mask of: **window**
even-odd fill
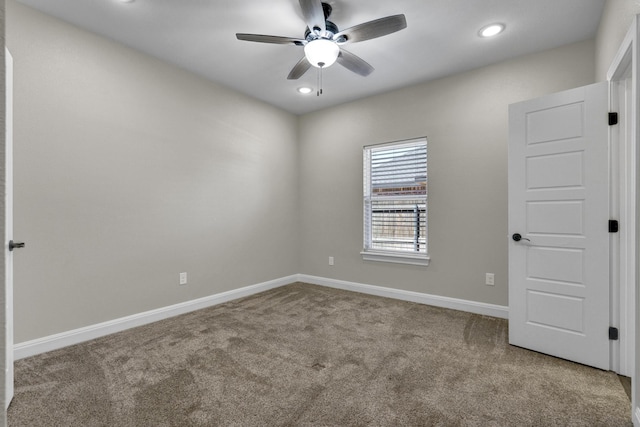
[[[383,261],[424,265],[428,265],[427,204],[427,143],[426,138],[364,147],[363,156],[364,186],[364,248],[362,254],[364,260]]]

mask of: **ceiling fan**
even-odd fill
[[[390,34],[406,28],[406,17],[402,14],[389,16],[360,24],[341,31],[334,23],[328,20],[332,10],[331,5],[317,0],[299,0],[302,11],[307,26],[303,39],[286,37],[256,34],[237,33],[236,37],[240,40],[265,43],[294,45],[304,47],[304,56],[293,68],[287,78],[291,80],[299,79],[303,75],[313,66],[322,69],[330,66],[336,62],[353,72],[362,76],[368,76],[375,68],[359,57],[345,50],[342,46],[348,44],[376,38]]]

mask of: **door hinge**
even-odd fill
[[[610,327],[609,330],[609,339],[612,340],[618,340],[619,338],[619,332],[618,328],[612,327]]]
[[[608,223],[608,229],[609,233],[617,233],[619,230],[619,224],[617,220],[609,220]]]
[[[617,125],[618,123],[618,113],[616,112],[609,112],[608,115],[608,122],[609,126]]]

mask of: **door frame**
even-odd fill
[[[638,44],[640,24],[640,16],[636,15],[607,73],[607,80],[610,84],[610,111],[619,112],[619,126],[610,126],[610,137],[612,165],[617,170],[612,177],[613,193],[618,193],[612,200],[611,213],[619,215],[623,222],[620,225],[621,235],[612,237],[612,249],[613,255],[611,267],[612,325],[619,325],[620,333],[620,340],[611,343],[612,361],[619,364],[611,368],[616,371],[632,377],[632,418],[635,426],[640,426],[640,415],[639,398],[640,386],[637,373],[640,365],[635,356],[640,355],[638,334],[640,327],[636,313],[639,306],[638,277],[638,248],[640,225],[636,212],[640,173],[638,173],[639,160],[638,117],[639,106],[638,79],[640,53]]]
[[[611,234],[611,314],[611,325],[620,328],[620,340],[612,342],[611,350],[612,356],[612,365],[611,369],[623,375],[630,376],[633,372],[633,359],[635,335],[634,310],[636,265],[635,261],[636,247],[636,209],[635,196],[637,192],[637,148],[634,139],[636,123],[632,120],[634,107],[634,85],[633,42],[632,37],[623,44],[611,67],[607,76],[610,85],[609,110],[619,114],[619,124],[609,128],[609,135],[611,155],[611,200],[610,209],[611,219],[619,219],[621,233]]]
[[[6,68],[5,55],[6,49],[1,49],[0,54],[0,91],[0,171],[0,235],[3,239],[3,245],[6,241],[5,238],[5,197],[6,193],[5,170],[5,164],[6,146],[5,142],[6,134],[6,106]],[[7,329],[6,296],[6,284],[5,280],[6,266],[6,258],[3,256],[0,262],[0,281],[2,288],[0,292],[0,346],[2,349],[0,357],[0,377],[2,386],[0,386],[0,400],[4,404],[8,404],[7,387],[7,377],[6,373],[7,365],[7,352],[6,333]],[[0,4],[0,28],[4,29],[4,4]],[[0,425],[6,425],[6,412],[3,407],[0,413]],[[0,39],[4,46],[4,35],[0,33]]]
[[[5,267],[5,290],[4,294],[5,320],[5,350],[6,354],[4,383],[5,389],[5,410],[9,406],[14,395],[14,355],[13,316],[13,253],[7,243],[13,239],[13,76],[13,57],[5,46],[5,63],[6,83],[5,94],[6,98],[5,149],[5,205],[4,209],[5,219],[5,239],[6,245],[4,249]]]

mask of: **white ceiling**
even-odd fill
[[[235,32],[252,33],[303,38],[305,27],[298,0],[136,0],[132,3],[123,3],[118,0],[18,0],[23,3],[66,21],[182,67],[207,78],[297,114],[302,114],[395,89],[476,68],[515,57],[595,37],[605,0],[326,0],[334,8],[330,20],[342,29],[385,16],[404,13],[408,22],[405,30],[376,39],[350,44],[346,48],[376,68],[369,77],[360,77],[337,64],[323,71],[324,95],[300,95],[295,89],[305,85],[315,87],[317,75],[315,67],[297,81],[286,80],[288,73],[303,55],[302,47],[237,41]],[[506,31],[493,39],[483,39],[477,36],[479,28],[494,22],[506,23]]]

